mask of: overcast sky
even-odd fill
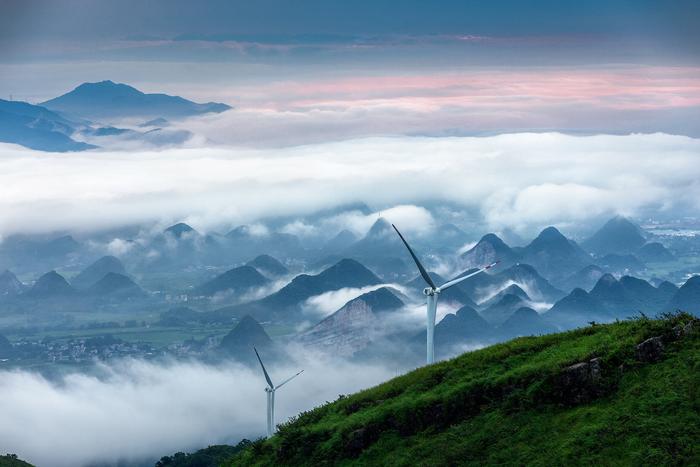
[[[170,128],[182,128],[194,134],[183,147],[156,148],[140,141],[116,142],[94,153],[58,157],[2,146],[3,188],[0,216],[2,235],[24,228],[40,231],[74,225],[87,228],[119,221],[145,221],[151,216],[191,219],[206,228],[222,222],[253,221],[276,209],[266,194],[281,190],[300,214],[327,202],[362,200],[384,207],[444,197],[480,208],[488,225],[540,228],[542,223],[579,221],[589,214],[638,213],[651,207],[689,208],[688,193],[696,193],[698,144],[700,124],[700,1],[547,1],[257,1],[8,1],[0,2],[0,97],[39,103],[89,81],[111,80],[128,83],[146,92],[166,92],[199,101],[221,101],[236,107],[228,112],[177,122]],[[424,157],[438,147],[450,147],[444,161],[482,176],[472,194],[463,189],[466,174],[448,170],[444,178],[408,175],[414,165],[433,167]],[[141,196],[129,174],[149,166],[161,175],[144,179],[145,192],[173,190],[184,195],[181,203],[128,203]],[[334,184],[332,196],[319,196],[340,167],[357,173],[342,192]],[[206,208],[253,191],[265,187],[257,201],[220,210]],[[386,182],[380,190],[368,190],[367,153],[384,162],[374,172]],[[240,164],[247,160],[259,174],[255,184],[233,183]],[[595,140],[558,137],[553,132],[579,136],[603,134],[623,136],[602,149]],[[666,174],[655,166],[680,153],[684,173]],[[91,189],[76,193],[70,185],[52,183],[57,170]],[[619,176],[634,173],[640,178],[625,181],[638,189],[633,198],[620,191]],[[527,132],[551,135],[536,137],[492,138],[497,134]],[[557,199],[580,203],[571,207],[551,203],[552,190],[559,190]],[[281,166],[291,178],[280,184],[274,176]],[[547,161],[538,171],[526,170],[531,160]],[[496,156],[477,164],[480,149]],[[575,161],[577,172],[557,172]],[[468,137],[442,142],[425,137]],[[618,172],[610,173],[607,158],[614,160]],[[640,137],[638,133],[679,135]],[[110,183],[99,182],[112,169]],[[428,177],[435,184],[416,186]],[[331,150],[339,165],[328,161]],[[534,207],[523,200],[542,202]]]
[[[424,129],[409,125],[391,131],[402,133],[449,131],[453,134],[549,129],[600,133],[608,124],[610,132],[657,131],[695,135],[698,131],[688,116],[699,110],[700,2],[653,0],[565,2],[550,0],[480,2],[476,1],[309,1],[293,2],[278,0],[248,1],[67,1],[7,0],[0,4],[0,97],[39,102],[63,93],[83,82],[110,79],[131,84],[145,91],[178,94],[194,99],[224,101],[240,109],[261,108],[310,111],[331,106],[425,108],[426,103],[440,108],[437,116],[453,115],[452,121]]]
[[[239,0],[210,0],[199,2],[180,0],[125,0],[118,2],[103,0],[67,0],[60,2],[44,0],[4,0],[3,5],[2,36],[70,37],[83,39],[102,38],[121,38],[132,35],[171,37],[184,34],[240,34],[263,35],[298,34],[432,34],[529,35],[616,34],[649,35],[668,38],[698,37],[697,25],[699,8],[696,2],[689,0],[662,1],[658,0],[590,0],[583,3],[555,0],[502,0],[491,2],[475,0],[439,0],[432,2],[405,0],[399,3],[391,0],[361,0],[350,2],[319,0],[288,1],[284,0],[262,0],[255,2]]]

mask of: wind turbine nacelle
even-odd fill
[[[440,292],[440,290],[439,289],[435,289],[428,287],[423,290],[424,295],[429,296],[434,295]]]

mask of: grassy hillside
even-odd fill
[[[5,455],[0,455],[0,467],[32,467],[32,465],[19,459],[15,454],[7,454]]]
[[[644,318],[607,325],[598,325],[564,333],[537,337],[521,338],[417,370],[383,384],[312,410],[281,426],[276,437],[255,442],[227,465],[479,465],[486,464],[547,465],[583,464],[624,465],[700,465],[700,323],[687,314],[677,314],[657,321]],[[638,349],[637,345],[654,336],[661,337]]]

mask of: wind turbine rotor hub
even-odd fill
[[[398,235],[411,256],[419,271],[420,275],[429,287],[423,289],[424,296],[428,297],[426,301],[427,309],[427,330],[426,334],[427,340],[427,363],[430,364],[434,362],[434,340],[435,322],[438,296],[442,290],[454,286],[475,275],[493,267],[499,262],[497,261],[476,271],[445,282],[441,286],[437,286],[423,265],[396,226],[393,223],[392,226]]]

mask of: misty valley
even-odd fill
[[[93,358],[194,358],[212,362],[231,357],[244,363],[253,362],[252,345],[269,349],[291,344],[351,360],[391,357],[402,370],[419,365],[425,341],[422,313],[423,283],[389,223],[366,206],[357,204],[291,221],[320,226],[336,224],[334,220],[354,215],[372,225],[362,237],[347,229],[319,228],[313,237],[300,238],[283,232],[290,219],[270,219],[269,225],[239,226],[224,234],[213,232],[203,234],[183,222],[158,231],[155,227],[78,236],[17,235],[6,238],[0,246],[0,258],[7,269],[1,275],[3,367],[31,367],[48,371],[92,364]],[[644,314],[649,316],[679,310],[698,313],[696,273],[700,272],[697,236],[685,234],[699,227],[690,220],[662,224],[650,222],[645,230],[624,217],[612,218],[579,245],[552,226],[542,230],[536,238],[510,246],[494,232],[477,238],[451,223],[441,223],[437,213],[445,207],[435,207],[431,214],[437,222],[431,231],[419,232],[413,239],[435,281],[457,278],[493,261],[500,261],[494,269],[464,281],[442,295],[435,340],[440,360],[461,352],[524,335],[537,335]]]
[[[378,212],[360,203],[317,212],[298,218],[271,218],[223,232],[200,232],[188,224],[138,226],[99,232],[8,236],[0,245],[0,260],[7,269],[0,275],[0,369],[33,372],[33,385],[68,404],[80,403],[78,394],[88,389],[92,395],[81,403],[90,406],[125,382],[145,397],[156,388],[183,384],[178,375],[195,373],[199,382],[189,389],[197,392],[234,391],[236,404],[261,406],[257,412],[231,414],[235,427],[211,420],[205,431],[174,446],[172,439],[143,446],[140,454],[128,457],[138,465],[148,465],[175,448],[194,449],[211,444],[228,444],[222,455],[232,456],[240,440],[256,439],[264,432],[263,385],[254,347],[278,380],[300,367],[306,371],[278,396],[279,414],[287,417],[353,390],[364,388],[424,365],[426,344],[424,283],[396,231],[383,215],[402,218],[402,206]],[[429,228],[407,223],[406,235],[431,278],[438,283],[476,273],[441,293],[434,333],[435,359],[443,360],[522,336],[544,335],[624,320],[647,318],[678,312],[700,314],[700,236],[695,235],[700,223],[693,219],[636,222],[620,216],[609,219],[576,242],[554,227],[547,227],[529,241],[510,231],[482,234],[452,222],[467,215],[450,205],[413,206],[432,219]],[[183,412],[190,410],[192,394],[172,396]],[[288,232],[290,225],[314,226],[313,234],[300,236]],[[146,417],[158,426],[159,411],[145,407]],[[107,458],[120,459],[121,453],[107,449]],[[499,261],[493,268],[480,273],[477,268]],[[9,391],[25,391],[9,383]],[[96,406],[106,417],[112,411]]]

